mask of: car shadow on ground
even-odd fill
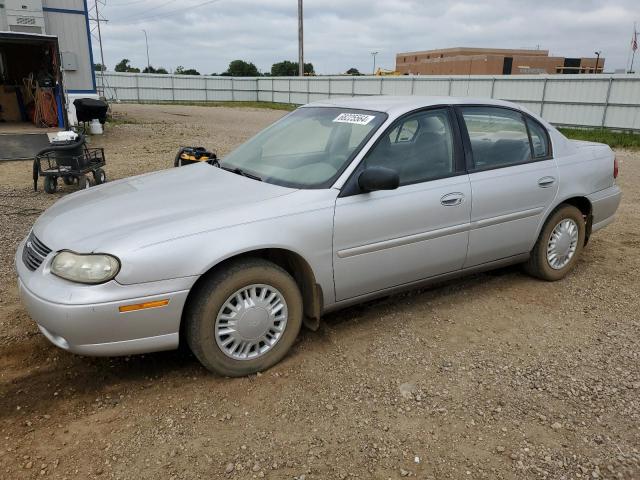
[[[33,335],[25,341],[32,345],[22,345],[14,352],[5,349],[5,354],[22,357],[23,372],[4,384],[0,391],[0,418],[15,417],[20,410],[27,409],[32,412],[42,412],[55,410],[57,401],[63,399],[81,404],[93,402],[95,398],[113,391],[124,391],[142,389],[160,379],[178,385],[187,378],[215,384],[229,380],[210,373],[203,367],[184,344],[178,350],[123,357],[85,357],[64,352],[51,345],[40,335]],[[339,334],[341,329],[345,329],[355,321],[359,323],[359,328],[367,329],[367,324],[377,321],[379,315],[371,314],[383,308],[393,307],[400,316],[421,302],[438,300],[460,289],[476,290],[489,284],[492,278],[509,276],[527,278],[520,273],[519,266],[514,266],[440,283],[424,288],[387,296],[325,315],[318,332],[313,332],[303,328],[296,343],[283,363],[288,364],[297,363],[304,351],[310,349],[326,334],[326,327]]]

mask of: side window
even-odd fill
[[[537,159],[549,157],[550,151],[548,136],[545,128],[537,122],[527,117],[526,121],[531,138],[533,150],[533,158]]]
[[[444,110],[430,110],[408,116],[392,126],[390,131],[384,134],[373,149],[368,154],[364,161],[365,166],[381,166],[396,170],[400,178],[400,186],[448,176],[454,173],[454,139],[448,111]]]
[[[463,107],[462,112],[470,139],[474,163],[476,168],[481,169],[503,167],[526,162],[531,160],[531,148],[527,131],[522,115],[518,112],[497,107]]]

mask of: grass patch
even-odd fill
[[[278,103],[255,101],[173,101],[150,101],[132,102],[124,101],[120,103],[149,104],[170,105],[193,106],[219,107],[236,108],[252,108],[267,109],[287,111],[292,111],[299,107],[298,105],[285,103]]]
[[[560,132],[570,139],[590,141],[608,144],[612,148],[617,148],[635,150],[640,150],[640,133],[614,131],[607,129],[585,129],[559,128]]]

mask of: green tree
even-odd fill
[[[259,72],[257,68],[253,63],[242,60],[234,60],[230,62],[228,70],[221,75],[228,76],[241,77],[260,76]]]
[[[140,69],[135,67],[130,66],[130,60],[125,58],[126,59],[122,59],[115,67],[114,70],[117,72],[125,72],[140,73]]]
[[[95,65],[94,63],[94,70],[99,72],[103,71],[107,71],[107,70],[106,66],[105,66],[100,63],[96,63]]]
[[[346,72],[347,75],[352,75],[357,76],[361,75],[361,74],[357,68],[353,67],[349,69]]]
[[[167,70],[165,68],[161,67],[157,68],[157,69],[152,66],[148,66],[143,69],[142,73],[162,74],[168,74]]]
[[[168,72],[164,67],[160,67],[156,69],[155,73],[158,74],[168,74]]]
[[[200,73],[196,70],[192,68],[188,69],[186,69],[182,66],[178,66],[175,70],[175,74],[180,75],[200,75]]]
[[[271,76],[297,76],[299,72],[298,71],[298,62],[293,62],[286,60],[285,61],[274,63],[271,68]],[[314,66],[310,63],[304,63],[304,71],[305,75],[314,75]]]

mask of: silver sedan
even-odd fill
[[[549,281],[560,280],[572,270],[591,234],[610,223],[620,202],[615,155],[607,145],[570,141],[541,118],[512,103],[492,100],[442,97],[367,97],[324,101],[301,107],[246,142],[215,165],[202,163],[116,181],[67,196],[43,213],[17,251],[16,264],[22,301],[44,335],[57,346],[71,352],[90,355],[124,355],[178,348],[183,339],[206,368],[223,375],[240,376],[269,368],[285,356],[304,324],[315,329],[323,313],[399,290],[520,262],[532,276]]]

